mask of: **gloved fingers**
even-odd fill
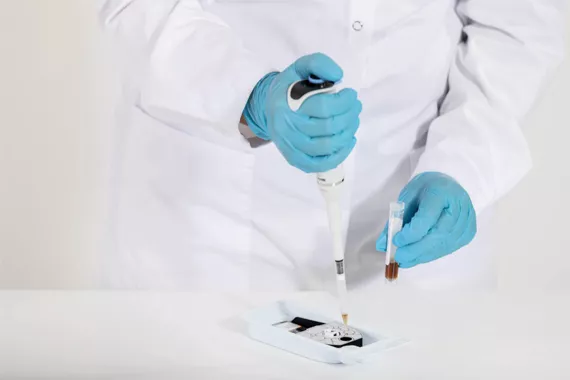
[[[340,115],[336,115],[329,118],[315,118],[297,114],[297,116],[305,118],[302,122],[296,123],[297,130],[310,137],[322,137],[335,135],[340,133],[347,129],[354,130],[354,134],[358,128],[360,123],[359,116],[362,110],[362,105],[360,101],[358,101],[355,106],[345,113]]]
[[[351,131],[346,131],[333,136],[323,137],[310,137],[306,136],[300,132],[295,130],[289,133],[287,139],[292,146],[297,150],[311,157],[328,156],[337,152],[346,146],[351,144],[355,134]]]
[[[397,249],[396,254],[396,259],[402,268],[410,268],[419,264],[429,262],[446,255],[452,252],[452,248],[454,240],[450,233],[456,223],[456,217],[447,213],[443,213],[439,219],[435,227],[429,231],[425,237],[418,241]]]
[[[313,139],[303,134],[296,129],[295,125],[299,119],[305,118],[302,115],[292,114],[285,123],[279,123],[275,125],[276,138],[273,139],[274,143],[289,163],[307,173],[320,172],[320,166],[329,166],[325,161],[333,161],[339,151],[346,146],[352,145],[352,135],[345,143],[345,144],[335,148],[330,141],[321,141],[317,139]]]
[[[333,169],[340,165],[350,154],[354,148],[356,144],[357,140],[353,137],[349,143],[339,150],[331,155],[321,156],[312,157],[308,156],[310,163],[310,171],[305,171],[307,172],[314,173],[325,172]]]
[[[440,234],[443,236],[453,236],[456,230],[460,219],[456,213],[451,213],[448,209],[444,209],[442,212],[440,217],[435,225],[431,228],[429,233]]]
[[[331,155],[317,156],[311,156],[299,150],[288,141],[284,140],[275,141],[275,143],[282,154],[289,164],[301,170],[306,173],[316,173],[323,172],[334,169],[346,159],[353,149],[356,143],[356,139],[354,137],[350,143]]]
[[[414,267],[419,264],[418,263],[417,260],[413,260],[408,262],[398,263],[399,268],[404,269],[409,269]]]
[[[354,134],[350,131],[346,131],[340,134],[328,137],[309,138],[302,146],[295,146],[308,155],[313,157],[324,156],[329,156],[341,150],[342,148],[351,144],[354,138]]]
[[[414,243],[408,246],[402,247],[397,249],[395,255],[395,259],[401,268],[410,268],[417,265],[417,261],[419,257],[424,251],[427,247],[430,239],[429,240],[427,237],[420,241],[421,242]]]
[[[340,149],[344,145],[337,146],[333,146],[333,145],[329,138],[310,138],[300,134],[290,139],[290,144],[297,150],[310,157],[328,156],[334,153]],[[346,143],[350,143],[349,139]]]
[[[416,265],[433,261],[440,257],[447,255],[449,253],[446,249],[446,241],[441,235],[435,234],[429,234],[421,240],[417,242],[401,248],[397,248],[395,258],[400,267],[405,269],[414,267]]]
[[[307,55],[300,58],[294,63],[294,70],[301,79],[307,79],[311,74],[327,81],[337,82],[341,80],[343,76],[343,70],[336,62],[326,55],[322,53],[314,53],[316,54]]]
[[[457,244],[459,248],[468,244],[472,241],[475,236],[477,232],[477,224],[475,212],[471,207],[467,207],[463,212],[462,222],[458,223],[456,233],[458,237],[457,240]]]
[[[301,170],[307,172],[305,169],[303,160],[298,158],[304,156],[304,154],[291,146],[291,144],[284,140],[275,140],[274,143],[283,156],[290,165],[296,167]]]
[[[289,139],[292,145],[299,150],[310,156],[327,156],[333,154],[346,146],[351,144],[354,137],[359,126],[359,122],[357,118],[352,124],[337,134],[324,137],[309,137],[299,131],[298,128],[290,132]]]
[[[420,200],[417,211],[412,217],[409,223],[405,224],[402,230],[394,236],[394,244],[398,247],[402,247],[419,241],[427,235],[431,228],[435,226],[446,206],[446,202],[443,197],[435,193],[427,191]]]
[[[306,173],[311,173],[316,172],[312,169],[314,165],[312,161],[312,157],[307,155],[293,146],[290,142],[284,139],[279,139],[274,141],[274,143],[277,147],[283,156],[290,165],[299,169]]]
[[[426,252],[420,256],[418,258],[413,265],[417,265],[424,264],[437,260],[448,255],[452,253],[453,251],[446,250],[446,251],[442,250],[438,251],[435,247],[433,251]],[[437,245],[442,247],[442,249],[445,245],[443,240],[440,240]]]
[[[386,252],[387,248],[387,239],[388,227],[388,223],[386,223],[386,224],[376,243],[376,250],[382,252]]]
[[[448,224],[454,224],[451,232],[446,233],[434,232],[434,238],[438,243],[433,245],[432,249],[425,252],[417,258],[415,265],[427,263],[431,262],[448,255],[467,245],[474,238],[476,231],[476,223],[475,218],[469,217],[460,217],[458,221],[450,217],[451,221]],[[450,227],[445,227],[440,229],[447,232]],[[445,220],[448,218],[443,218],[441,219]]]
[[[353,108],[357,108],[361,107],[360,101],[358,100],[356,91],[350,88],[346,88],[337,93],[322,93],[312,96],[305,100],[300,108],[297,112],[311,117],[325,119],[344,114],[348,112]]]
[[[462,235],[459,241],[463,244],[461,245],[466,245],[472,242],[476,235],[478,230],[477,224],[477,220],[475,214],[475,210],[470,208],[469,212],[473,214],[472,215],[469,219],[469,223],[467,227]]]

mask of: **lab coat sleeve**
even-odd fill
[[[216,136],[220,133],[239,136],[238,126],[241,115],[250,93],[256,84],[271,68],[263,59],[247,49],[238,35],[216,15],[205,11],[197,0],[107,0],[99,2],[99,14],[102,25],[121,49],[130,85],[136,88],[136,105],[144,112],[165,124],[193,135]]]
[[[530,109],[542,87],[561,61],[563,54],[563,19],[565,15],[565,0],[458,0],[456,11],[463,23],[463,38],[451,67],[448,81],[449,91],[440,108],[440,114],[429,127],[426,148],[419,160],[414,174],[430,171],[439,171],[454,177],[469,193],[477,212],[481,211],[515,186],[531,167],[531,159],[525,139],[520,127],[521,120]]]

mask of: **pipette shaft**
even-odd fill
[[[327,200],[327,211],[329,222],[330,231],[332,236],[334,258],[336,266],[336,277],[337,287],[340,304],[341,314],[344,322],[346,325],[348,319],[347,300],[347,290],[344,260],[344,242],[342,230],[341,208],[338,200]]]
[[[332,239],[333,254],[335,262],[337,287],[342,318],[346,325],[348,320],[347,297],[347,292],[344,257],[344,251],[345,247],[342,226],[342,217],[340,201],[341,195],[341,191],[344,181],[344,169],[340,166],[326,173],[319,173],[317,176],[318,183],[326,203],[329,226]]]

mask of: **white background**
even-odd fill
[[[0,0],[0,288],[83,288],[95,285],[97,252],[101,249],[98,240],[105,217],[104,206],[106,198],[104,183],[108,172],[111,116],[111,79],[109,66],[89,1],[72,0]],[[569,149],[570,137],[570,61],[568,59],[529,117],[524,127],[535,161],[535,168],[513,192],[499,203],[496,218],[496,242],[499,248],[500,288],[511,290],[523,288],[547,289],[556,292],[570,289],[570,254],[565,250],[570,244],[570,204],[566,198],[570,191]]]

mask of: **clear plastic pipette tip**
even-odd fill
[[[348,298],[347,291],[346,280],[343,275],[343,278],[337,278],[337,285],[338,295],[340,303],[340,309],[342,318],[345,325],[348,323],[347,298]]]

